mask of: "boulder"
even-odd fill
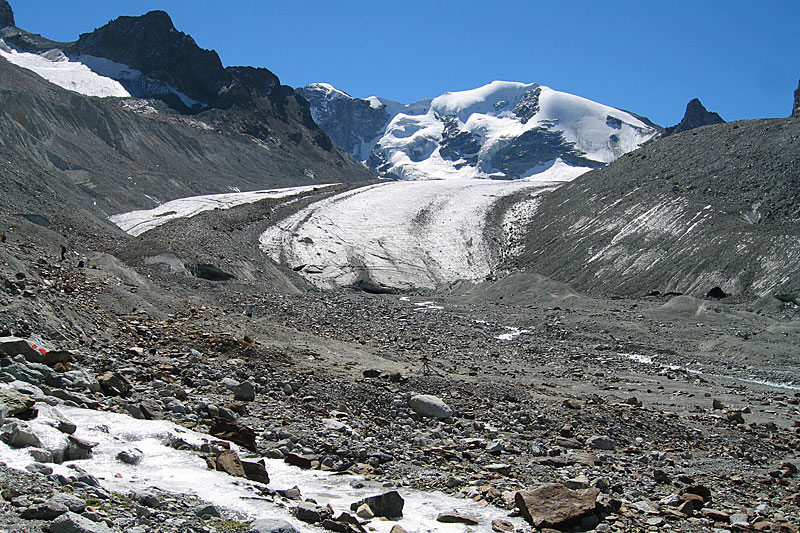
[[[45,520],[49,521],[54,519],[69,511],[68,507],[65,505],[51,500],[47,502],[33,505],[24,510],[21,514],[22,518],[26,519]]]
[[[581,519],[594,513],[596,506],[596,501],[600,491],[594,488],[577,491],[572,490],[560,484],[546,484],[532,490],[516,492],[515,502],[525,520],[536,528],[548,528],[561,529],[579,523]]]
[[[68,493],[57,493],[48,501],[65,505],[69,511],[80,514],[86,509],[86,503],[83,499]]]
[[[300,454],[289,452],[285,457],[283,461],[290,465],[305,469],[309,469],[313,467],[313,458]]]
[[[69,445],[65,456],[65,460],[82,460],[92,457],[92,449],[98,445],[98,442],[89,441],[70,435],[68,437]]]
[[[50,523],[49,528],[50,533],[113,533],[109,527],[102,523],[94,522],[87,518],[72,512],[68,512],[61,515]]]
[[[105,373],[97,377],[97,380],[103,393],[107,396],[117,396],[124,397],[128,395],[132,388],[131,384],[124,376],[119,373],[113,372],[115,373]]]
[[[238,383],[231,388],[232,391],[236,400],[249,402],[255,400],[255,393],[256,393],[254,385],[248,381]]]
[[[615,450],[615,443],[610,437],[603,435],[595,436],[589,437],[586,441],[587,446],[594,449],[605,450]]]
[[[100,392],[101,390],[100,384],[92,373],[84,369],[77,370],[69,371],[64,373],[64,377],[71,383],[72,387],[82,390],[87,390],[91,392]]]
[[[45,359],[45,355],[40,351],[35,349],[25,340],[21,338],[13,336],[7,336],[5,337],[0,337],[0,351],[11,357],[18,355],[22,355],[29,362],[43,363]]]
[[[0,440],[15,448],[24,448],[28,447],[43,448],[42,443],[38,437],[26,423],[14,420],[3,426],[0,436]]]
[[[37,421],[47,424],[59,430],[60,432],[72,435],[77,429],[77,425],[71,421],[57,409],[47,404],[41,403],[38,408],[38,414]]]
[[[8,389],[0,389],[0,405],[4,406],[7,411],[7,416],[16,417],[23,414],[23,418],[29,418],[24,415],[32,410],[35,403],[34,399],[26,395],[16,391]]]
[[[437,516],[436,520],[441,523],[455,523],[469,525],[478,525],[481,521],[476,517],[471,515],[467,515],[455,512],[442,512]]]
[[[329,519],[323,520],[321,524],[324,529],[338,533],[366,533],[366,531],[359,522],[358,519],[347,513],[343,512],[335,519]]]
[[[199,505],[193,508],[192,510],[195,515],[202,518],[213,517],[220,518],[221,514],[219,510],[216,506],[209,504],[205,504],[203,505]]]
[[[402,513],[404,504],[404,500],[397,491],[391,491],[380,495],[369,497],[354,503],[350,507],[350,511],[355,511],[363,504],[368,505],[375,517],[398,518],[402,518]]]
[[[136,448],[128,448],[121,451],[116,455],[116,459],[124,463],[131,465],[138,465],[143,458],[143,453],[140,449]]]
[[[239,458],[237,453],[231,450],[225,450],[216,459],[216,470],[223,471],[230,475],[238,477],[245,477],[245,470],[240,459]]]
[[[209,432],[213,436],[233,442],[253,452],[257,451],[256,446],[254,430],[240,423],[216,417],[214,417]]]
[[[248,533],[300,533],[297,529],[289,523],[283,520],[273,519],[260,519],[262,520],[257,520],[251,523],[247,532]]]
[[[425,417],[431,417],[439,419],[446,419],[452,416],[453,412],[451,408],[441,399],[432,395],[414,395],[409,401],[409,405],[412,410],[419,415]]]
[[[241,461],[244,470],[244,474],[247,479],[269,485],[270,479],[263,460],[257,462]]]
[[[298,520],[309,523],[319,523],[325,520],[332,518],[333,512],[327,507],[325,507],[308,502],[301,502],[295,510],[295,515]]]

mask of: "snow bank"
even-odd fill
[[[190,197],[173,200],[148,210],[139,210],[110,216],[109,220],[130,235],[136,236],[178,218],[189,218],[205,211],[216,209],[227,209],[237,206],[269,198],[281,198],[299,195],[305,192],[324,187],[323,185],[312,185],[296,187],[246,192],[228,193]]]

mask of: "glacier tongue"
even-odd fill
[[[516,181],[462,180],[393,181],[350,191],[316,202],[268,229],[260,238],[261,248],[275,261],[284,263],[321,288],[357,285],[364,283],[398,289],[435,288],[459,280],[481,280],[490,275],[495,263],[491,247],[484,234],[488,213],[498,198],[522,191],[530,191],[528,201],[532,202],[535,195],[572,179],[586,170],[559,161],[533,179]]]

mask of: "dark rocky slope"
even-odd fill
[[[526,268],[571,284],[574,288],[595,293],[629,295],[673,291],[704,296],[709,289],[719,285],[726,293],[745,298],[800,289],[800,121],[793,118],[736,122],[701,128],[665,138],[623,157],[608,167],[588,174],[560,188],[544,199],[523,240],[525,252],[506,266],[512,269]]]
[[[0,162],[0,184],[7,205],[30,205],[31,210],[58,215],[66,215],[65,205],[86,208],[100,216],[154,205],[152,198],[162,201],[192,195],[294,185],[371,179],[371,175],[358,163],[336,148],[325,150],[303,139],[298,142],[284,141],[277,133],[264,139],[236,131],[236,117],[224,116],[225,111],[213,110],[190,118],[167,111],[162,104],[140,100],[91,98],[61,89],[28,72],[0,59],[0,151],[4,156]]]

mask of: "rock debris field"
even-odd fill
[[[223,257],[256,254],[260,232],[232,223],[263,208],[257,203],[226,212],[209,212],[147,232],[135,241],[103,240],[96,250],[70,249],[63,260],[51,233],[22,219],[4,219],[6,240],[0,247],[0,316],[1,446],[1,522],[7,531],[392,531],[796,531],[800,516],[800,419],[797,354],[800,336],[797,306],[771,298],[747,303],[664,296],[618,299],[592,298],[534,274],[519,273],[476,284],[457,283],[446,289],[375,295],[353,289],[326,291],[310,288],[289,271],[279,284],[267,269],[245,278],[241,262],[219,264],[238,275],[224,282],[199,279],[144,260],[155,250],[148,240],[194,227],[193,238],[212,239]],[[185,476],[198,481],[184,490],[170,490]],[[172,252],[189,254],[176,237]]]

